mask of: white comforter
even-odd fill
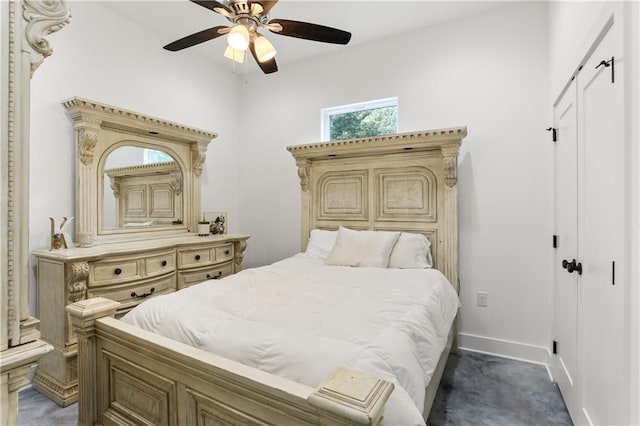
[[[451,285],[439,271],[431,269],[386,269],[325,266],[322,260],[300,254],[268,266],[246,270],[219,281],[209,281],[172,294],[153,298],[143,303],[124,317],[122,321],[263,370],[316,388],[340,367],[358,370],[394,382],[395,387],[385,411],[385,425],[423,425],[422,413],[425,390],[446,342],[449,329],[459,306],[459,300]]]

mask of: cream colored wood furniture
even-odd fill
[[[62,102],[75,128],[77,145],[76,168],[77,183],[76,194],[76,239],[81,240],[88,238],[98,242],[121,241],[125,239],[153,238],[158,236],[179,235],[188,232],[197,232],[197,223],[201,215],[200,179],[208,145],[217,136],[215,133],[190,127],[177,123],[81,98],[77,97]],[[157,226],[134,228],[121,228],[111,229],[105,225],[104,211],[105,165],[110,154],[122,147],[134,147],[162,151],[172,157],[181,172],[181,204],[174,206],[176,213],[182,219],[181,223],[161,223]]]
[[[104,244],[89,248],[78,248],[63,250],[41,250],[33,252],[37,260],[38,297],[42,338],[54,346],[54,350],[42,358],[33,381],[34,388],[64,407],[78,400],[77,362],[77,339],[71,328],[65,309],[66,305],[86,298],[101,297],[120,302],[115,316],[120,316],[148,298],[171,292],[211,279],[218,279],[239,271],[248,235],[234,235],[201,237],[193,234],[152,240],[130,241],[114,244]]]
[[[441,271],[458,292],[458,223],[457,200],[457,166],[459,147],[466,134],[466,128],[451,128],[370,138],[288,147],[296,161],[302,192],[302,250],[306,248],[311,229],[337,229],[341,225],[354,229],[371,230],[404,231],[423,234],[430,240],[434,266]],[[449,351],[457,351],[456,326],[454,321],[447,346],[443,353],[426,392],[423,415],[426,420],[436,394],[437,388],[443,373]]]
[[[65,305],[96,296],[120,302],[116,315],[120,316],[147,298],[169,293],[209,279],[217,279],[239,271],[248,235],[197,236],[197,223],[200,216],[200,179],[207,146],[216,134],[158,118],[76,97],[63,102],[75,129],[77,146],[76,167],[78,181],[76,197],[76,238],[82,243],[80,247],[61,250],[38,250],[33,253],[37,260],[38,300],[42,338],[54,347],[53,351],[41,360],[34,379],[34,387],[63,407],[78,400],[77,358],[77,339],[71,328]],[[104,227],[105,190],[116,194],[117,227]],[[145,163],[129,162],[145,151],[162,154],[171,161]],[[106,168],[124,160],[128,166]]]
[[[78,336],[79,408],[79,424],[86,425],[136,422],[154,424],[336,424],[378,424],[383,415],[384,404],[391,390],[389,382],[351,372],[336,372],[335,376],[316,390],[148,332],[111,318],[120,308],[118,303],[100,297],[77,302],[66,307]],[[289,147],[296,160],[302,191],[302,241],[305,248],[312,227],[337,228],[340,224],[359,229],[390,229],[424,233],[432,240],[436,265],[457,289],[457,157],[461,140],[466,134],[466,128],[453,128],[346,141]],[[443,352],[437,369],[427,390],[425,418],[428,414],[454,335],[453,329],[448,345]]]
[[[116,200],[115,207],[116,227],[121,228],[147,227],[161,225],[170,226],[177,222],[182,220],[182,173],[176,162],[172,161],[108,169],[103,172],[109,178],[109,185]]]
[[[18,390],[29,383],[31,368],[43,354],[51,350],[51,346],[41,340],[37,329],[38,321],[29,314],[29,169],[30,77],[52,52],[52,47],[45,37],[61,29],[70,20],[69,7],[65,1],[20,1],[10,0],[0,2],[0,27],[2,31],[0,38],[0,173],[0,232],[0,426],[17,424],[18,409]]]

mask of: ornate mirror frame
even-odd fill
[[[196,231],[200,214],[201,198],[201,177],[208,144],[215,138],[217,134],[78,97],[62,101],[75,128],[77,149],[76,164],[76,240],[81,241],[92,240],[97,243],[146,238],[156,238]],[[111,152],[122,146],[133,146],[164,151],[173,157],[182,171],[183,178],[182,185],[184,215],[182,224],[168,226],[106,230],[102,229],[103,218],[104,168],[106,159]]]

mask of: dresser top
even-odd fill
[[[36,257],[61,261],[66,262],[94,260],[106,256],[146,252],[153,250],[177,248],[180,247],[189,247],[201,245],[209,245],[217,243],[223,244],[226,243],[247,240],[251,236],[243,234],[215,235],[199,236],[196,234],[185,235],[143,240],[102,243],[94,246],[81,248],[77,247],[65,249],[49,250],[47,249],[35,250],[31,253]]]

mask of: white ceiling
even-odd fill
[[[398,1],[362,0],[340,1],[312,0],[281,0],[271,11],[270,17],[310,22],[345,30],[353,33],[349,45],[344,46],[321,43],[272,34],[267,31],[262,32],[271,40],[278,53],[276,59],[279,65],[309,57],[324,54],[353,45],[371,42],[377,39],[462,17],[480,13],[505,4],[505,1]],[[224,17],[187,0],[153,1],[117,1],[112,0],[101,3],[108,9],[135,22],[158,35],[158,48],[185,36],[210,27],[230,24]],[[223,57],[225,42],[222,37],[176,53],[176,55],[191,54],[205,55],[218,62],[228,64],[229,60]]]

